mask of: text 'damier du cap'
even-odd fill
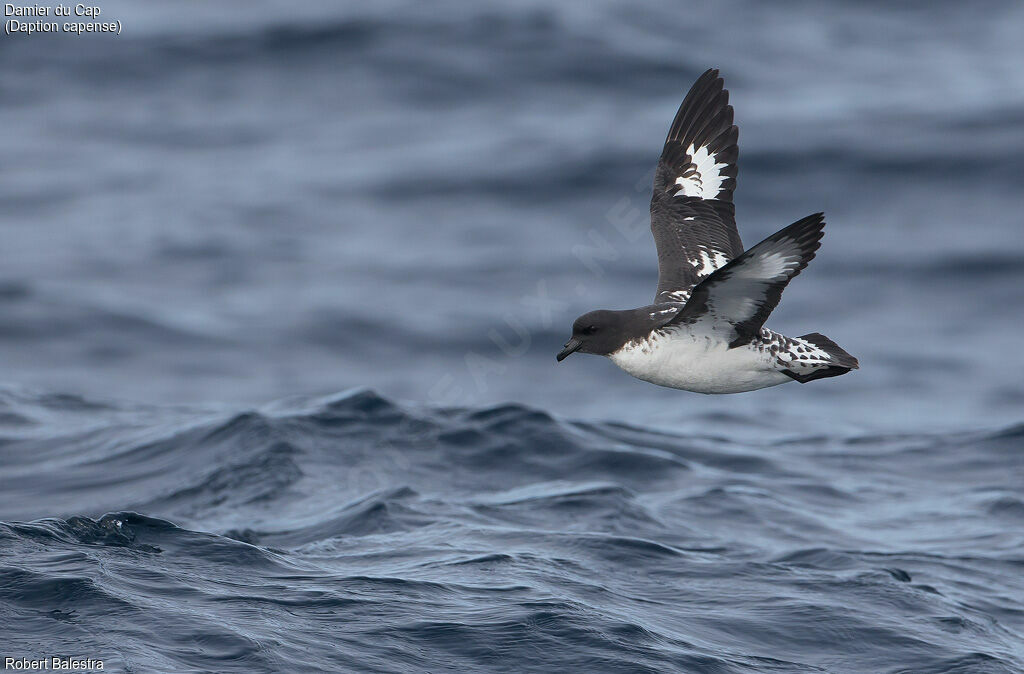
[[[89,33],[104,33],[120,35],[122,28],[122,21],[105,16],[100,6],[87,3],[47,5],[4,3],[4,30],[7,35],[21,34],[28,35],[47,33],[56,33],[78,35]]]

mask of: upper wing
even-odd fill
[[[693,287],[703,278],[744,251],[735,224],[732,194],[736,184],[738,150],[737,146],[738,130],[733,124],[733,110],[717,70],[708,70],[694,84],[683,101],[670,128],[656,171],[651,206],[651,226],[657,248],[659,263],[659,281],[655,302],[684,302]]]
[[[824,224],[823,213],[817,213],[802,219],[772,235],[710,275],[695,287],[686,305],[666,324],[691,323],[704,323],[708,332],[720,334],[733,347],[748,343],[757,335],[770,313],[777,305],[788,282],[806,267],[820,245]]]

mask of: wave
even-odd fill
[[[41,641],[59,649],[87,643],[113,667],[273,670],[297,662],[310,669],[502,669],[511,661],[526,671],[549,671],[552,665],[586,670],[755,672],[854,669],[1014,672],[1024,624],[1019,550],[1008,522],[1018,522],[1024,495],[1012,474],[1023,426],[976,432],[737,440],[726,429],[754,422],[736,414],[704,419],[720,433],[688,434],[613,423],[571,421],[520,404],[473,408],[428,408],[404,405],[363,388],[324,398],[295,398],[241,413],[128,408],[76,398],[5,392],[0,408],[31,421],[86,414],[93,422],[46,437],[47,424],[19,421],[6,425],[9,468],[1,479],[0,611],[29,619],[10,647],[28,653]],[[11,522],[11,512],[37,514]]]

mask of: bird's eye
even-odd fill
[[[597,327],[593,325],[590,325],[585,328],[583,332],[585,333],[583,334],[593,334],[597,332]]]

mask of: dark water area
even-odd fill
[[[887,435],[835,438],[799,434],[777,441],[737,441],[699,431],[667,433],[616,423],[568,422],[520,405],[459,409],[407,409],[366,390],[231,415],[179,411],[163,422],[158,411],[107,408],[73,400],[5,398],[6,426],[41,428],[48,413],[75,420],[59,431],[5,439],[0,508],[16,521],[0,525],[3,617],[13,629],[4,650],[89,655],[129,671],[497,671],[508,670],[763,672],[851,671],[1020,672],[1024,585],[1021,426],[949,436]],[[30,521],[40,505],[70,517]]]
[[[0,41],[0,658],[70,656],[104,660],[104,671],[958,672],[1024,672],[1024,368],[1019,327],[1024,310],[1024,6],[1014,2],[946,3],[571,3],[178,3],[104,2],[102,18],[124,22],[122,36],[14,35]],[[596,307],[623,308],[651,301],[657,268],[645,217],[651,171],[671,116],[690,83],[711,65],[726,77],[741,134],[736,218],[747,246],[810,212],[825,211],[828,225],[819,255],[789,288],[768,326],[791,335],[823,331],[860,359],[862,369],[843,377],[731,396],[703,396],[635,382],[601,358],[554,359],[575,315]]]

